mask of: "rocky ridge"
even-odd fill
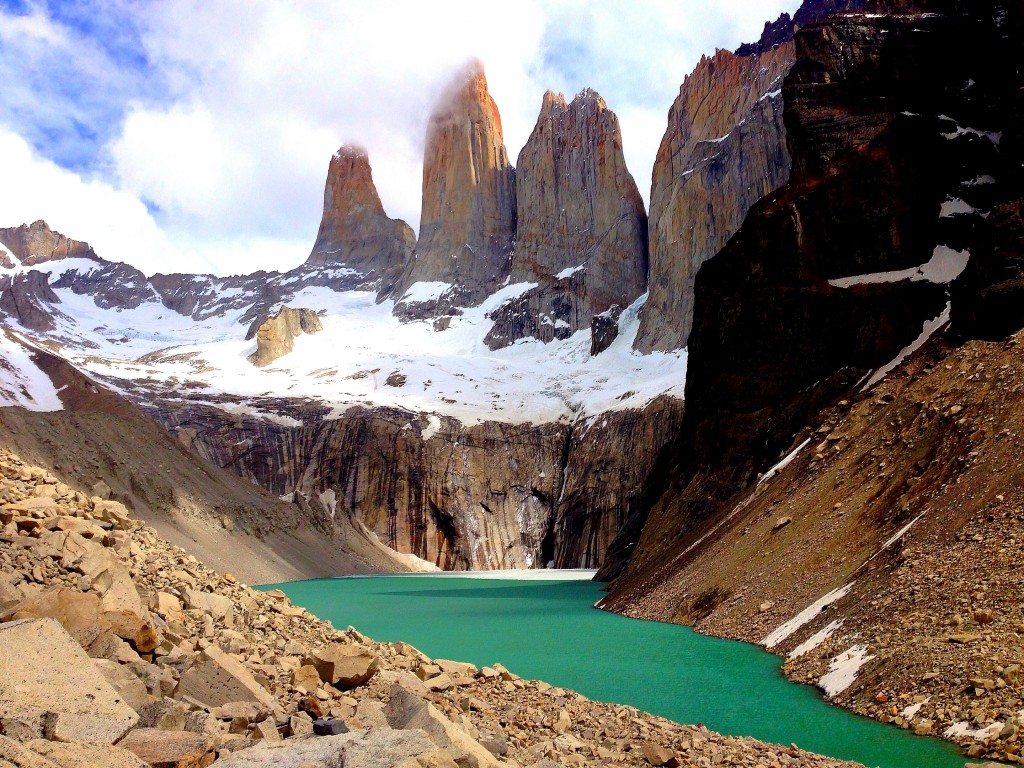
[[[784,184],[789,178],[791,163],[783,117],[783,80],[794,64],[794,30],[838,12],[862,8],[865,0],[805,0],[792,19],[787,13],[767,25],[759,43],[741,46],[735,53],[723,49],[702,58],[693,73],[686,77],[668,115],[668,127],[660,145],[652,176],[649,227],[650,259],[650,290],[635,347],[644,353],[686,347],[693,323],[694,282],[701,265],[716,255],[738,230],[752,205]]]
[[[944,14],[851,13],[806,26],[797,34],[797,62],[782,88],[794,172],[786,186],[756,204],[736,237],[698,273],[686,392],[687,408],[676,475],[654,507],[634,564],[639,572],[696,523],[715,515],[787,446],[818,410],[864,384],[872,385],[946,322],[959,277],[975,251],[990,239],[994,221],[986,213],[1002,198],[1018,198],[997,132],[1012,125],[1009,112],[1018,78],[1008,40],[1000,28],[1011,16],[976,19],[968,9],[955,6]],[[951,60],[945,55],[950,39],[963,53]]]
[[[544,341],[566,338],[581,329],[589,329],[595,316],[628,306],[645,291],[647,275],[646,213],[638,189],[624,162],[621,133],[616,116],[597,93],[587,88],[567,103],[562,95],[546,92],[535,127],[518,158],[516,168],[517,232],[510,279],[513,283],[537,283],[536,287],[491,313],[495,323],[486,340],[494,348],[511,344],[520,338],[531,337]]]
[[[0,759],[19,768],[142,766],[279,766],[343,762],[348,766],[651,765],[736,763],[820,766],[845,764],[794,749],[713,734],[700,727],[678,725],[627,707],[598,703],[538,681],[523,680],[499,664],[487,667],[430,659],[405,643],[378,644],[350,628],[342,633],[290,603],[281,592],[255,592],[228,574],[218,575],[129,516],[122,505],[80,493],[4,451],[0,455],[3,528],[0,534],[0,644],[3,663],[15,658],[27,659],[44,648],[81,659],[70,678],[89,685],[95,703],[86,708],[81,693],[52,681],[46,664],[19,668],[17,689],[0,677]],[[48,694],[48,712],[31,709],[30,700]],[[313,736],[316,720],[330,722],[322,728],[337,735]]]
[[[1024,427],[1018,405],[1024,379],[1020,332],[1005,342],[972,342],[958,348],[937,339],[877,387],[823,410],[794,440],[788,464],[766,472],[763,481],[737,499],[729,514],[694,528],[679,544],[680,553],[626,611],[633,617],[688,622],[701,632],[761,644],[788,658],[784,670],[791,679],[821,687],[835,703],[917,733],[953,739],[972,757],[1020,762],[1024,698],[1024,613],[1018,596],[1021,571],[1018,545],[1024,532],[1020,447]],[[855,657],[843,686],[829,681],[828,673]]]

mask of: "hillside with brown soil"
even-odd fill
[[[970,756],[1019,761],[1024,703],[1024,610],[1020,589],[1024,576],[1021,542],[1024,535],[1024,412],[1019,408],[1024,387],[1024,331],[1003,343],[972,342],[956,349],[938,341],[875,388],[824,410],[794,441],[792,462],[736,498],[727,514],[693,530],[681,543],[679,556],[628,595],[617,595],[605,605],[635,617],[692,624],[701,632],[762,644],[792,657],[784,669],[791,678],[829,689],[826,673],[842,664],[845,653],[866,658],[847,687],[834,691],[833,700],[856,711],[922,733],[948,736],[966,748]],[[829,604],[804,612],[831,592],[848,586],[845,594]],[[803,612],[806,621],[787,633],[780,628]]]

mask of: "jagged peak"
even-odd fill
[[[585,87],[575,95],[572,101],[572,105],[577,105],[594,103],[598,111],[607,110],[607,105],[603,97],[595,90],[589,87]]]
[[[567,103],[565,99],[564,93],[560,92],[557,93],[549,89],[544,93],[542,101],[541,112],[542,117],[550,114],[556,111],[561,111],[567,109]]]
[[[8,228],[0,228],[0,244],[11,253],[12,257],[26,266],[73,257],[100,260],[88,243],[74,240],[52,229],[45,221],[40,219],[32,223]]]

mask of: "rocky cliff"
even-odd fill
[[[315,311],[307,308],[293,308],[284,305],[274,317],[266,320],[250,330],[250,336],[256,336],[257,350],[248,356],[249,362],[258,367],[266,366],[293,350],[295,338],[302,334],[312,334],[322,330],[322,325]]]
[[[305,426],[291,426],[246,416],[231,416],[216,408],[176,404],[151,410],[153,416],[199,454],[280,496],[294,495],[295,501],[340,519],[356,518],[390,547],[450,570],[541,567],[553,561],[559,567],[598,567],[622,522],[634,513],[663,448],[681,419],[682,402],[662,397],[642,411],[628,410],[610,413],[575,428],[565,424],[524,425],[490,422],[467,426],[447,417],[421,416],[397,409],[351,409],[340,418],[320,422],[314,413],[297,406],[291,415]]]
[[[415,234],[405,222],[387,217],[373,182],[368,156],[363,147],[343,146],[331,159],[325,188],[323,215],[315,243],[306,263],[310,265],[334,265],[380,276],[382,281],[381,290],[388,291],[406,267],[415,245]]]
[[[645,291],[647,266],[647,217],[640,195],[624,161],[621,132],[615,115],[597,93],[586,88],[567,105],[562,95],[546,92],[535,128],[518,157],[516,174],[517,235],[511,268],[511,281],[534,283],[538,286],[492,313],[495,324],[486,341],[493,348],[508,345],[523,337],[533,337],[546,342],[590,327],[593,318],[614,308],[624,309]]]
[[[75,258],[96,259],[96,254],[87,243],[73,240],[53,230],[43,221],[39,220],[30,225],[24,224],[17,227],[0,228],[0,241],[25,267],[66,258]]]
[[[687,76],[668,115],[668,127],[660,145],[652,176],[649,228],[650,252],[650,289],[635,347],[642,352],[676,349],[686,346],[692,325],[695,276],[704,262],[713,257],[739,228],[752,204],[785,183],[791,170],[784,123],[782,82],[794,62],[793,36],[795,25],[805,25],[839,10],[863,6],[863,0],[806,0],[793,19],[786,14],[767,26],[759,43],[743,46],[735,53],[723,49],[701,60],[694,72]]]
[[[974,251],[992,241],[995,222],[988,208],[1000,199],[1019,199],[1019,174],[1007,160],[1000,136],[1010,130],[1021,80],[1007,26],[1015,15],[996,3],[983,15],[961,3],[936,3],[932,13],[916,13],[913,5],[868,7],[873,13],[847,15],[804,27],[796,37],[797,62],[782,88],[793,171],[790,183],[755,206],[737,235],[698,275],[681,450],[673,477],[653,509],[630,565],[631,579],[656,566],[700,521],[715,517],[762,470],[790,448],[794,437],[824,405],[839,399],[859,385],[872,385],[948,320],[953,281],[963,272]]]
[[[499,110],[489,93],[482,63],[474,60],[456,75],[429,117],[424,154],[420,232],[414,258],[394,290],[394,298],[401,300],[415,283],[439,283],[445,286],[443,305],[457,306],[480,301],[502,283],[508,273],[516,232],[515,173],[504,146]]]

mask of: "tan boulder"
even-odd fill
[[[80,645],[54,619],[30,619],[0,625],[0,719],[20,721],[37,733],[61,741],[107,744],[117,741],[138,722],[139,717],[109,683],[88,657]]]
[[[194,589],[186,589],[184,593],[185,602],[188,608],[194,610],[200,610],[209,615],[216,621],[221,621],[230,626],[233,622],[234,605],[230,599],[222,595]]]
[[[471,663],[454,661],[443,659],[437,659],[433,662],[440,670],[452,676],[475,676],[478,671],[477,666]]]
[[[138,713],[153,701],[143,681],[126,666],[107,659],[94,659],[93,662],[104,677],[128,705]]]
[[[425,761],[421,764],[418,758],[436,754],[437,748],[421,731],[395,731],[385,728],[322,737],[304,736],[277,742],[262,742],[251,748],[238,751],[217,761],[218,768],[305,768],[309,766],[343,766],[347,768],[396,768],[400,766],[429,766],[435,764]],[[450,763],[436,763],[439,767],[450,768]]]
[[[131,752],[152,768],[203,768],[213,762],[213,755],[207,736],[183,731],[171,731],[154,728],[140,728],[133,731],[118,745]]]
[[[380,661],[376,655],[365,650],[343,643],[334,643],[313,653],[312,659],[321,680],[343,690],[353,688],[364,684],[370,680],[380,667]]]
[[[162,641],[162,636],[160,632],[147,617],[143,617],[129,610],[106,611],[103,616],[110,623],[113,633],[128,642],[135,651],[142,653],[153,651]]]
[[[13,581],[8,574],[0,573],[0,618],[9,610],[20,603],[25,599],[25,593]]]
[[[93,508],[92,513],[96,518],[112,524],[120,528],[128,528],[132,527],[132,522],[127,508],[120,502],[95,496],[92,499]]]
[[[302,688],[308,693],[314,692],[318,688],[321,681],[317,668],[312,665],[303,665],[292,673],[291,682],[293,688]]]
[[[158,592],[151,598],[151,610],[161,617],[168,621],[173,621],[184,622],[185,618],[182,608],[181,601],[175,596],[166,592]]]
[[[390,692],[390,699],[385,710],[388,723],[392,728],[403,730],[413,729],[422,730],[437,746],[447,750],[458,763],[476,764],[478,768],[497,768],[500,764],[490,752],[458,725],[450,720],[433,705],[398,685],[393,685]]]
[[[211,646],[202,651],[197,662],[181,675],[175,698],[187,697],[209,708],[216,707],[235,702],[256,702],[271,710],[277,707],[276,699],[267,689],[260,685],[250,671],[239,661],[215,646]]]
[[[18,620],[51,618],[55,620],[93,657],[109,657],[115,653],[119,641],[115,638],[110,624],[102,613],[100,599],[97,595],[59,587],[54,587],[17,605],[6,614],[6,620]]]
[[[118,746],[94,745],[76,743],[72,744],[42,740],[33,740],[24,745],[35,753],[49,760],[63,768],[147,768],[147,764],[134,754]]]

